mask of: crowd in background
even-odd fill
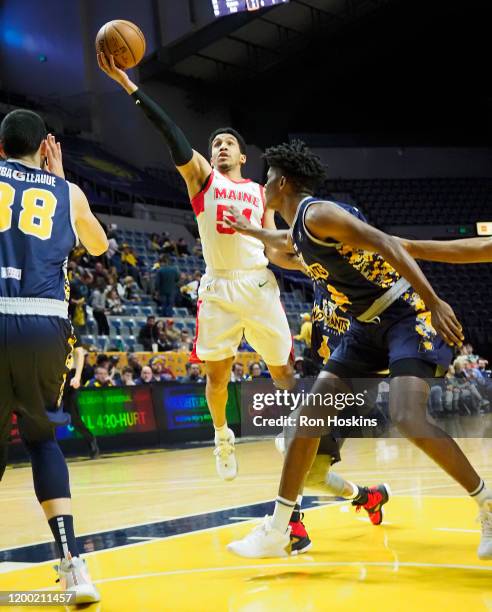
[[[158,355],[151,357],[147,363],[142,365],[134,354],[127,353],[127,365],[123,367],[118,367],[119,357],[114,355],[99,354],[94,365],[89,362],[89,354],[86,354],[81,379],[82,386],[90,388],[104,388],[109,387],[143,385],[152,383],[173,381],[180,383],[201,383],[205,382],[198,363],[186,363],[186,376],[175,376],[171,369],[167,367],[165,355]],[[233,362],[230,378],[231,382],[240,382],[249,381],[259,378],[271,378],[264,362],[260,361],[251,363],[247,369],[241,362]]]
[[[97,335],[110,336],[109,315],[122,315],[127,304],[137,305],[150,298],[159,313],[170,318],[175,307],[186,307],[192,316],[196,311],[198,287],[201,274],[197,269],[193,274],[180,272],[177,267],[169,263],[169,254],[184,258],[189,252],[188,246],[182,237],[174,242],[167,233],[153,234],[150,239],[150,246],[155,255],[155,262],[150,270],[144,266],[132,248],[126,243],[118,243],[114,233],[108,232],[109,248],[106,254],[95,258],[90,256],[82,246],[75,247],[71,255],[67,270],[70,287],[70,298],[69,313],[74,326],[81,335],[87,332],[87,318],[91,313],[97,325]],[[198,238],[193,249],[193,254],[199,257],[202,253],[201,244]]]
[[[472,345],[468,343],[463,345],[459,350],[459,354],[455,359],[441,383],[431,386],[430,406],[431,412],[437,416],[482,414],[490,411],[492,396],[492,383],[491,372],[488,368],[488,361],[475,354]]]

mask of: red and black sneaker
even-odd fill
[[[371,487],[359,487],[360,493],[351,504],[356,506],[356,511],[359,512],[362,506],[367,512],[370,520],[373,525],[381,525],[383,518],[383,512],[382,508],[384,504],[388,502],[390,494],[390,488],[386,483]]]
[[[291,546],[291,555],[301,554],[308,551],[313,546],[302,520],[304,517],[304,513],[294,512],[291,518],[298,519],[296,520],[291,520],[289,524],[291,528],[290,536]]]

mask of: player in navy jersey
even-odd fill
[[[79,555],[74,533],[68,471],[64,457],[56,441],[54,425],[59,415],[62,388],[73,343],[72,328],[68,318],[69,285],[67,277],[67,257],[79,240],[91,255],[100,255],[106,251],[108,242],[103,229],[91,212],[87,199],[79,187],[64,180],[60,146],[51,135],[47,135],[43,119],[29,110],[14,110],[6,116],[0,126],[0,142],[5,161],[0,161],[0,448],[5,449],[10,431],[13,411],[17,414],[20,433],[31,459],[35,492],[47,519],[58,547],[61,560],[58,570],[62,589],[76,591],[76,603],[99,601],[99,596]],[[0,467],[0,478],[5,470],[5,462]]]
[[[418,266],[398,239],[387,235],[357,218],[351,208],[313,197],[316,184],[324,178],[324,170],[318,158],[300,140],[268,149],[265,155],[269,168],[265,191],[267,206],[279,212],[292,230],[283,232],[252,228],[250,223],[231,207],[236,220],[230,223],[236,230],[258,238],[273,248],[298,254],[309,276],[325,290],[342,311],[352,318],[350,329],[333,353],[312,389],[313,394],[347,392],[350,379],[368,377],[388,367],[390,371],[390,414],[399,431],[420,448],[462,486],[479,506],[482,525],[482,536],[477,555],[483,559],[492,559],[492,495],[454,440],[425,417],[429,387],[425,379],[441,374],[448,368],[452,355],[450,346],[463,344],[461,327],[449,305],[438,297]],[[242,540],[228,545],[231,551],[246,557],[285,556],[289,552],[290,540],[287,528],[292,507],[316,454],[320,436],[327,428],[298,431],[288,448],[273,517],[267,517],[255,531]],[[312,416],[315,406],[308,402],[300,411],[301,415]],[[325,408],[326,413],[335,417],[336,411]]]

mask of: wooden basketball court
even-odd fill
[[[304,521],[314,545],[305,555],[283,559],[250,560],[231,555],[225,545],[249,531],[255,519],[271,511],[282,462],[271,440],[238,444],[239,476],[234,482],[221,482],[216,476],[211,447],[104,457],[96,461],[75,461],[70,467],[76,529],[93,578],[104,598],[87,609],[120,612],[127,611],[248,612],[381,609],[386,610],[492,610],[492,562],[479,561],[476,555],[480,534],[476,507],[450,479],[408,442],[398,440],[349,440],[343,448],[343,463],[336,465],[336,471],[360,484],[390,483],[393,491],[382,526],[374,527],[348,504],[327,496],[324,491],[305,491],[307,508]],[[8,469],[0,490],[1,525],[0,530],[0,590],[56,589],[51,534],[33,494],[30,467]],[[492,481],[491,440],[467,439],[461,444],[486,480]]]

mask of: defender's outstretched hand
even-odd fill
[[[109,55],[109,60],[104,53],[98,51],[97,56],[98,64],[101,70],[107,74],[112,79],[119,84],[130,94],[137,90],[138,88],[129,78],[125,71],[116,66],[113,55]]]
[[[257,229],[253,225],[242,213],[236,206],[230,205],[227,210],[228,215],[224,217],[224,223],[238,232],[247,235],[253,230]]]
[[[439,298],[436,302],[429,307],[431,314],[431,323],[437,333],[451,346],[461,346],[464,339],[461,326],[451,306]]]
[[[45,170],[65,180],[65,175],[63,167],[63,163],[61,147],[60,143],[56,141],[55,137],[51,134],[48,134],[46,140],[46,145],[47,145]]]

